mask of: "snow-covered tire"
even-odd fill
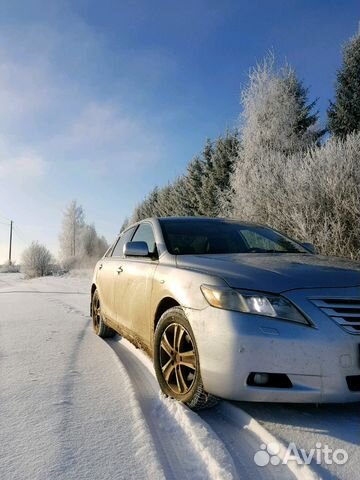
[[[106,338],[114,336],[117,333],[113,329],[109,327],[104,323],[103,316],[101,312],[101,307],[99,295],[96,289],[92,298],[92,317],[93,329],[96,334],[97,335],[102,338]]]
[[[196,410],[211,407],[217,403],[217,398],[204,391],[200,370],[199,356],[193,332],[189,323],[181,307],[173,307],[165,312],[161,317],[156,327],[154,341],[154,365],[155,371],[160,387],[164,394],[184,403],[191,409]]]

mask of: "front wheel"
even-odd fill
[[[200,373],[199,356],[193,332],[189,323],[183,311],[180,307],[173,307],[164,313],[160,319],[155,332],[154,345],[154,366],[157,378],[162,391],[167,395],[184,403],[194,410],[209,407],[216,403],[216,399],[204,391]]]

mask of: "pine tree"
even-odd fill
[[[326,130],[324,129],[317,128],[319,117],[319,111],[312,112],[317,103],[317,99],[309,103],[308,99],[309,89],[303,86],[303,82],[298,79],[294,70],[289,66],[288,73],[285,77],[284,81],[290,95],[294,97],[297,112],[296,113],[295,132],[299,135],[307,135],[311,143],[318,144],[322,136],[325,134]]]
[[[204,148],[201,154],[193,159],[188,166],[187,173],[184,177],[183,182],[183,186],[187,191],[186,199],[187,205],[183,207],[187,215],[214,216],[219,215],[221,208],[219,204],[220,196],[228,192],[230,184],[230,177],[238,154],[239,144],[239,140],[237,132],[227,131],[224,136],[221,136],[214,141],[207,140]]]
[[[254,161],[269,150],[284,153],[288,155],[308,148],[314,145],[324,132],[316,127],[318,116],[317,112],[311,113],[316,102],[308,102],[307,90],[297,78],[293,69],[287,65],[280,69],[276,68],[274,55],[270,54],[250,72],[248,85],[244,88],[241,95],[242,110],[241,138],[245,155]]]
[[[201,154],[195,157],[188,165],[186,174],[177,178],[171,183],[161,188],[155,187],[135,209],[131,218],[131,222],[135,222],[151,216],[217,216],[222,210],[222,198],[227,196],[231,190],[230,185],[230,179],[239,149],[239,140],[237,132],[227,131],[225,135],[220,137],[214,141],[207,139]]]
[[[237,132],[233,132],[227,131],[225,136],[218,138],[212,146],[211,155],[208,160],[204,163],[204,167],[202,185],[199,198],[200,209],[208,216],[215,216],[219,215],[221,208],[219,204],[220,197],[229,191],[231,174],[233,171],[234,165],[238,155],[239,143]]]
[[[206,215],[202,209],[201,202],[202,189],[203,185],[204,171],[204,162],[201,157],[197,156],[190,162],[187,168],[186,180],[187,199],[192,216]]]
[[[169,200],[172,204],[172,215],[177,216],[192,216],[194,211],[194,207],[192,199],[189,195],[186,175],[185,177],[184,175],[179,177],[173,182],[171,190],[171,197]]]
[[[120,228],[120,233],[127,228],[130,223],[130,221],[128,217],[124,217],[126,218],[124,219]]]
[[[343,138],[350,133],[360,131],[360,34],[346,44],[343,53],[343,65],[337,74],[337,78],[335,98],[335,103],[331,102],[328,111],[328,127],[330,132],[337,137]]]
[[[159,192],[159,188],[156,186],[136,207],[131,217],[130,223],[137,222],[146,218],[149,218],[156,215],[156,206],[158,199]]]
[[[296,154],[300,154],[317,145],[324,132],[317,127],[318,113],[313,111],[316,102],[308,102],[308,91],[297,77],[293,69],[287,65],[280,69],[276,67],[273,55],[268,55],[261,64],[257,65],[250,73],[248,85],[243,89],[241,97],[243,110],[239,148],[237,161],[230,182],[229,194],[222,198],[222,214],[227,215],[232,215],[265,223],[270,217],[271,204],[263,199],[269,199],[281,189],[283,178],[283,173],[289,166],[290,159]]]

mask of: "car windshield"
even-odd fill
[[[168,251],[172,254],[179,255],[194,255],[217,254],[244,253],[309,253],[306,249],[294,241],[267,227],[243,224],[235,221],[223,220],[191,219],[187,221],[182,219],[159,219]]]

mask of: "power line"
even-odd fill
[[[20,241],[21,241],[26,245],[28,245],[29,241],[28,243],[22,236],[22,233],[20,236],[18,227],[13,227],[14,232],[16,236],[17,236]]]

